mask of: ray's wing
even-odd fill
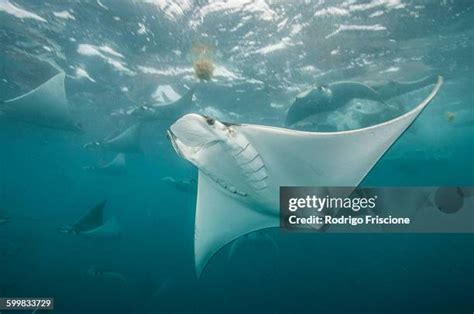
[[[345,104],[349,101],[356,98],[363,99],[378,101],[385,104],[384,100],[381,94],[370,86],[366,84],[358,82],[347,82],[343,81],[343,82],[334,83],[330,85],[333,92],[334,99],[331,104],[341,106]]]
[[[80,233],[83,235],[91,238],[100,239],[111,239],[120,237],[120,227],[115,217],[112,217],[96,228],[88,230]]]
[[[136,123],[121,133],[116,136],[109,139],[103,144],[106,149],[112,151],[118,152],[141,153],[142,151],[140,144],[140,137],[141,123]]]
[[[190,111],[191,109],[193,96],[196,88],[195,84],[180,98],[174,102],[169,104],[160,106],[155,106],[158,111],[157,119],[164,120],[174,120],[185,113]]]
[[[104,221],[104,209],[107,201],[103,201],[90,210],[79,219],[73,226],[78,232],[82,232],[97,228],[103,225]]]
[[[443,82],[441,76],[437,84],[429,96],[411,111],[399,117],[381,124],[362,129],[342,132],[322,133],[295,131],[286,129],[253,125],[234,126],[245,136],[261,157],[268,175],[268,190],[263,192],[269,197],[272,211],[261,210],[253,204],[245,202],[244,198],[227,192],[210,178],[200,171],[199,176],[195,228],[195,254],[196,272],[199,277],[210,258],[223,246],[242,235],[264,228],[279,226],[278,207],[279,197],[278,190],[279,186],[357,186],[387,150],[405,131],[437,93]]]
[[[122,168],[126,166],[126,162],[125,155],[122,153],[118,153],[115,158],[108,163],[103,166],[102,168]]]
[[[14,118],[21,120],[40,124],[52,127],[74,127],[67,101],[64,84],[65,76],[65,72],[60,72],[50,79],[35,89],[21,96],[3,102],[2,110]]]
[[[174,106],[182,110],[186,110],[191,108],[186,108],[188,107],[192,104],[192,100],[196,87],[194,84],[180,99],[179,99],[172,104]]]
[[[275,220],[278,224],[278,217],[273,216],[249,207],[242,200],[242,196],[236,196],[226,192],[217,184],[207,176],[200,171],[198,182],[198,190],[195,223],[195,264],[197,276],[200,276],[204,268],[212,256],[221,248],[228,243],[242,235],[264,228],[275,226]]]
[[[382,156],[413,122],[430,101],[435,97],[443,82],[441,76],[437,84],[428,97],[410,111],[396,118],[377,125],[361,129],[347,131],[322,133],[314,132],[294,131],[286,129],[253,125],[242,125],[241,131],[259,152],[273,181],[280,186],[357,186]]]

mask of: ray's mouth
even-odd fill
[[[167,132],[167,137],[170,141],[172,145],[172,146],[175,151],[180,157],[185,158],[177,142],[178,138],[177,137],[171,130],[172,129],[168,129]]]

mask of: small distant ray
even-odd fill
[[[83,148],[97,148],[102,149],[107,151],[111,151],[119,153],[136,153],[138,154],[143,153],[140,142],[141,123],[137,123],[115,136],[112,136],[101,141],[97,141],[85,144]]]
[[[103,201],[91,209],[74,223],[70,226],[63,226],[58,230],[62,233],[78,235],[84,235],[96,238],[114,238],[120,236],[120,229],[117,222],[115,218],[105,219],[104,213],[104,209],[107,202]]]
[[[67,101],[64,84],[65,76],[65,72],[60,72],[50,79],[35,89],[25,94],[15,98],[4,101],[0,103],[0,112],[6,116],[16,120],[38,125],[49,128],[71,131],[82,131],[82,126],[73,119],[70,108]]]
[[[123,153],[119,153],[114,159],[107,163],[102,165],[88,166],[87,166],[83,168],[84,170],[94,172],[107,174],[114,175],[118,175],[126,173],[127,171],[126,157]]]
[[[468,187],[464,188],[456,187],[442,187],[438,188],[434,194],[434,206],[440,211],[447,214],[451,214],[455,213],[459,211],[463,208],[465,202],[465,198],[472,196],[472,187],[470,190]]]
[[[383,81],[365,83],[354,81],[345,81],[335,82],[308,90],[299,94],[287,112],[285,123],[286,126],[298,126],[298,122],[303,122],[308,118],[315,115],[327,112],[331,112],[343,106],[352,100],[357,99],[361,99],[377,101],[383,104],[390,110],[397,110],[393,105],[389,105],[385,101],[396,97],[437,83],[437,76],[431,75],[419,80],[407,82]]]
[[[147,121],[149,122],[161,120],[165,120],[174,121],[182,115],[192,111],[192,101],[196,86],[192,86],[182,97],[175,101],[162,104],[149,105],[137,106],[125,111],[126,115],[134,117],[140,121]]]
[[[127,284],[128,282],[126,276],[122,274],[115,271],[110,271],[95,267],[90,267],[87,272],[88,275],[94,278],[100,279],[108,282],[116,284],[116,283]]]
[[[10,215],[6,209],[2,208],[0,208],[0,226],[7,223],[12,222],[24,222],[45,223],[50,223],[46,220],[29,217],[22,217],[15,215],[14,216]]]
[[[172,177],[167,176],[162,178],[162,181],[166,183],[171,186],[177,190],[184,192],[195,193],[197,190],[197,181],[194,179],[176,179]]]
[[[0,209],[0,225],[2,225],[8,222],[10,219],[5,209],[1,208]]]

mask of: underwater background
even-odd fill
[[[124,130],[135,122],[125,112],[135,106],[174,101],[196,85],[193,107],[188,110],[226,121],[282,126],[286,112],[297,94],[316,85],[343,80],[411,80],[438,73],[446,79],[440,93],[396,144],[389,150],[361,184],[369,186],[400,186],[474,185],[474,2],[467,0],[346,0],[338,1],[208,0],[146,0],[48,1],[0,0],[0,100],[4,101],[26,93],[61,71],[66,72],[66,95],[75,117],[83,126],[84,134],[39,127],[0,116],[0,207],[11,219],[0,226],[0,297],[55,297],[55,313],[291,313],[403,312],[408,313],[472,313],[474,309],[474,234],[300,234],[269,230],[241,239],[237,245],[229,245],[212,258],[200,279],[196,279],[193,254],[195,190],[172,184],[165,177],[192,184],[197,177],[197,170],[174,152],[164,132],[173,121],[144,122],[140,140],[143,154],[127,154],[125,173],[100,173],[83,169],[114,158],[114,153],[84,149],[85,144]],[[88,210],[106,199],[106,216],[115,218],[121,235],[112,239],[96,239],[57,232],[61,226],[71,224]],[[323,117],[327,131],[352,129],[379,122],[365,119],[368,111],[384,114],[380,104],[368,103],[362,111],[356,103]],[[214,65],[212,81],[198,82],[192,65],[203,58]],[[410,109],[430,93],[427,87],[395,100]]]

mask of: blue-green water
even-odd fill
[[[366,185],[474,185],[474,48],[474,5],[469,1],[430,0],[312,1],[169,1],[40,1],[0,0],[0,101],[13,98],[33,89],[59,71],[66,72],[66,93],[75,118],[84,125],[84,134],[48,129],[0,117],[0,205],[13,220],[0,226],[0,297],[36,296],[55,297],[56,313],[250,312],[261,313],[306,312],[310,313],[383,312],[472,313],[474,306],[474,237],[470,234],[289,234],[274,230],[264,231],[273,241],[244,239],[230,260],[228,246],[214,257],[199,280],[195,277],[193,252],[195,192],[181,192],[161,178],[192,179],[198,175],[195,168],[175,154],[164,134],[171,121],[146,122],[140,138],[144,154],[127,156],[127,174],[111,176],[82,170],[103,158],[108,161],[116,155],[84,149],[84,144],[122,130],[134,122],[120,113],[136,105],[151,104],[173,100],[197,83],[192,66],[198,47],[208,46],[208,57],[215,65],[213,81],[198,84],[192,110],[228,121],[282,126],[286,110],[298,93],[319,83],[346,80],[417,79],[430,72],[443,75],[446,81],[438,96],[362,182]],[[107,215],[115,216],[121,229],[121,238],[99,240],[59,233],[56,228],[69,224],[102,200],[107,200]],[[330,120],[335,130],[360,127],[359,117],[349,111],[336,112]],[[410,108],[426,96],[430,89],[423,89],[395,100]],[[90,269],[101,270],[97,276]]]

